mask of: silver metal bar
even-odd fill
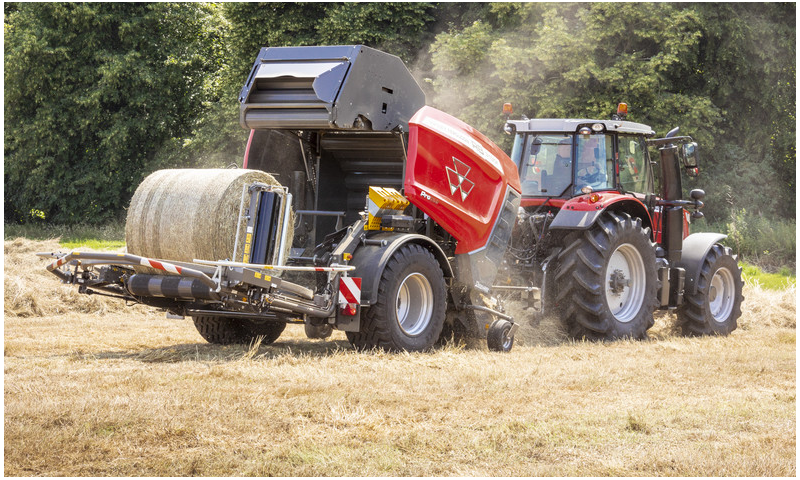
[[[528,286],[513,286],[497,285],[493,285],[490,290],[499,290],[518,291],[522,291],[529,292],[538,290],[538,287]]]
[[[278,251],[277,265],[285,265],[285,243],[286,245],[288,227],[291,213],[292,197],[291,193],[287,193],[284,197],[284,213],[281,228],[281,236]]]
[[[80,261],[84,259],[91,260],[95,264],[102,263],[106,264],[137,265],[153,268],[182,276],[196,278],[209,287],[215,290],[217,289],[217,284],[203,272],[192,268],[178,266],[171,263],[125,253],[115,253],[83,252],[73,251],[61,257],[46,267],[48,271],[55,274],[60,277],[64,278],[56,272],[60,267],[74,260]]]
[[[261,314],[233,311],[209,310],[201,309],[186,309],[186,315],[193,316],[201,315],[206,316],[223,317],[245,319],[277,321],[286,321],[273,314]]]
[[[319,272],[347,272],[355,270],[355,266],[333,264],[327,267],[314,267],[277,265],[255,264],[227,261],[213,261],[198,259],[193,259],[194,262],[202,265],[206,265],[248,268],[266,270],[294,271]]]
[[[465,308],[475,310],[483,311],[491,314],[499,318],[511,321],[513,322],[513,317],[499,312],[490,308],[476,305],[465,305]]]
[[[297,210],[295,213],[299,216],[307,215],[314,216],[336,216],[341,217],[345,216],[345,212],[341,211],[335,211],[313,210]]]
[[[240,232],[244,205],[247,189],[248,191],[248,185],[243,185],[243,189],[241,198],[240,202],[240,206],[236,228],[236,233],[234,249],[232,258],[236,259],[240,236]]]

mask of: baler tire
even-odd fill
[[[509,321],[502,319],[494,321],[487,333],[487,345],[490,350],[500,352],[508,352],[512,349],[514,341],[514,336],[509,333],[511,333],[512,325]]]
[[[352,346],[359,350],[367,350],[375,348],[393,352],[404,351],[426,351],[432,348],[439,338],[443,328],[447,299],[444,277],[439,263],[431,252],[417,244],[407,244],[395,252],[384,268],[378,287],[378,298],[375,304],[362,310],[361,319],[361,327],[359,332],[345,332]]]
[[[743,283],[740,268],[736,257],[729,248],[716,243],[704,258],[697,283],[697,293],[684,295],[684,304],[678,308],[677,315],[682,334],[687,336],[719,335],[724,337],[737,328],[737,321],[741,314],[741,304],[744,298],[742,293]]]
[[[565,322],[570,336],[577,339],[598,340],[613,340],[625,338],[642,339],[647,337],[647,330],[654,325],[653,313],[658,305],[657,293],[660,285],[656,269],[655,244],[651,242],[649,228],[644,228],[640,219],[623,212],[606,212],[591,228],[569,234],[565,240],[566,248],[559,253],[555,277],[556,289],[556,305],[561,317]]]
[[[198,332],[207,342],[218,345],[249,344],[259,337],[263,337],[261,344],[267,345],[276,341],[285,329],[287,323],[266,321],[262,322],[224,317],[208,316],[193,316],[193,321]]]

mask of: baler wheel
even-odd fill
[[[443,328],[447,303],[447,296],[443,274],[438,262],[431,252],[416,244],[408,244],[401,247],[388,262],[382,274],[378,289],[378,298],[375,304],[362,311],[360,332],[346,332],[347,338],[354,347],[361,350],[377,347],[389,351],[428,351],[438,340]]]
[[[643,228],[641,220],[624,213],[607,212],[588,230],[575,232],[566,237],[566,248],[559,254],[556,272],[556,303],[561,316],[565,322],[572,337],[594,340],[611,340],[623,338],[646,339],[646,331],[654,325],[653,313],[658,303],[657,294],[659,283],[656,270],[655,245],[651,242],[649,229]]]
[[[514,337],[511,333],[512,325],[509,321],[502,319],[495,321],[491,326],[487,334],[487,343],[490,350],[501,352],[508,352],[512,349],[514,341]]]
[[[286,323],[266,321],[262,322],[224,317],[206,316],[193,316],[193,320],[196,328],[202,337],[210,343],[219,345],[248,344],[252,342],[258,337],[263,337],[262,344],[266,345],[275,342],[280,336],[286,327]]]
[[[684,303],[677,311],[678,319],[683,335],[689,336],[712,335],[727,335],[737,328],[737,321],[741,314],[742,293],[743,283],[736,256],[732,254],[732,250],[719,244],[715,244],[704,258],[697,284],[697,292],[693,294],[685,294]]]

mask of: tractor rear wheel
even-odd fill
[[[269,321],[258,321],[232,318],[228,317],[202,316],[194,316],[192,318],[196,328],[200,334],[207,342],[220,345],[241,344],[248,344],[252,342],[258,337],[263,337],[262,344],[271,344],[277,340],[286,327],[286,323]]]
[[[737,260],[730,249],[719,244],[715,244],[704,258],[697,284],[697,292],[693,294],[686,294],[684,298],[685,302],[677,311],[678,319],[683,334],[688,336],[711,335],[727,335],[737,328],[737,321],[741,314],[741,304],[743,300],[742,290],[743,284]]]
[[[642,227],[641,220],[624,213],[607,212],[588,230],[574,232],[566,237],[567,247],[559,254],[556,272],[556,303],[572,337],[601,340],[611,340],[623,338],[646,339],[646,332],[654,324],[653,313],[657,306],[657,291],[659,282],[656,269],[655,246],[650,240],[650,230]]]
[[[407,244],[394,253],[384,269],[379,283],[377,303],[362,311],[361,322],[361,330],[357,332],[346,332],[348,340],[356,349],[368,349],[376,347],[391,351],[424,351],[430,349],[439,338],[442,331],[447,303],[447,296],[443,274],[438,262],[431,252],[416,244]]]

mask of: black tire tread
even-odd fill
[[[504,348],[504,338],[512,327],[511,323],[505,320],[499,320],[492,325],[487,334],[487,345],[489,349],[493,351],[504,352],[510,351],[513,346],[514,341],[512,336],[509,348]]]
[[[570,336],[577,339],[602,340],[612,340],[622,338],[646,339],[648,329],[654,325],[653,313],[658,305],[657,292],[660,285],[655,269],[655,244],[650,241],[650,229],[643,227],[641,219],[622,212],[605,212],[591,229],[572,232],[565,237],[566,247],[558,254],[555,281],[557,288],[555,300],[562,318],[565,322]],[[605,302],[604,272],[607,260],[613,251],[616,239],[625,236],[641,237],[639,250],[644,262],[648,280],[643,304],[638,316],[627,324],[622,324],[614,319]],[[646,238],[647,247],[643,246]]]
[[[446,293],[443,275],[437,260],[430,251],[417,244],[406,244],[397,251],[388,262],[384,270],[379,283],[377,302],[362,312],[359,332],[345,332],[352,346],[359,350],[368,350],[374,348],[395,352],[406,350],[429,350],[438,339],[443,327],[446,305]],[[399,277],[404,269],[411,263],[426,263],[440,272],[438,279],[429,279],[434,290],[434,297],[438,298],[432,321],[433,337],[423,348],[413,348],[403,344],[396,336],[393,328],[396,321],[391,312],[394,307],[386,302],[395,301],[389,293],[393,281]]]
[[[704,258],[698,279],[697,292],[693,294],[685,294],[684,303],[677,311],[678,323],[684,336],[727,335],[738,327],[737,321],[741,314],[741,304],[744,299],[742,292],[743,283],[741,277],[742,268],[738,267],[737,259],[730,248],[716,243]],[[725,325],[717,324],[708,310],[707,291],[716,270],[712,268],[724,257],[729,257],[737,266],[733,272],[736,291],[736,296],[731,314]],[[714,328],[715,323],[720,328]]]
[[[235,319],[226,317],[206,316],[193,316],[193,321],[198,332],[207,342],[219,345],[250,344],[258,337],[263,337],[261,344],[271,344],[279,338],[287,325],[282,322],[272,322],[256,323],[251,321]]]

